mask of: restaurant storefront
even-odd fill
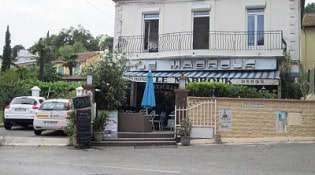
[[[260,87],[264,87],[270,89],[276,89],[279,96],[280,86],[280,75],[279,71],[275,70],[245,70],[240,71],[152,71],[157,100],[157,106],[162,104],[168,101],[167,107],[174,107],[174,90],[178,88],[179,78],[183,74],[186,78],[186,83],[195,82],[219,82],[227,84],[233,84],[251,86]],[[131,82],[130,101],[130,106],[139,106],[142,97],[143,91],[147,77],[147,71],[132,71],[124,73],[124,77]],[[172,102],[171,97],[173,100]]]

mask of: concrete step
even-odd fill
[[[99,146],[155,146],[172,145],[176,145],[176,141],[174,137],[174,132],[166,131],[160,131],[158,132],[119,132],[118,134],[118,138],[105,138],[103,141],[99,142],[92,142],[92,145]]]
[[[165,132],[161,131],[163,132],[119,132],[118,134],[118,138],[174,138],[174,132],[164,131]]]
[[[171,145],[176,146],[177,144],[175,140],[160,140],[156,141],[152,140],[107,140],[109,141],[93,142],[92,141],[92,146],[160,146]]]

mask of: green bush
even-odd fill
[[[258,89],[254,87],[245,86],[237,85],[231,85],[215,82],[192,82],[187,85],[187,89],[191,90],[190,91],[190,95],[194,96],[205,97],[210,97],[214,95],[217,97],[228,97],[235,98],[239,97],[244,98],[261,98],[264,96],[267,98],[276,98],[277,96],[276,91],[272,91],[272,92],[265,90],[265,95],[263,95],[262,89]]]
[[[31,87],[37,86],[41,89],[40,96],[48,98],[71,98],[75,96],[75,89],[80,86],[78,83],[70,83],[62,81],[50,82],[44,82],[37,80],[37,76],[32,70],[26,69],[17,69],[13,68],[11,69],[0,73],[0,91],[1,105],[4,99],[4,104],[8,104],[13,97],[20,96],[27,96],[31,95]]]

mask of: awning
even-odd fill
[[[279,71],[275,70],[264,70],[260,71],[252,70],[250,71],[188,71],[184,72],[178,71],[152,71],[154,83],[178,83],[178,78],[183,73],[186,78],[186,83],[193,82],[220,82],[228,84],[256,85],[279,85],[280,76]],[[139,82],[146,82],[147,76],[147,71],[130,71],[124,73],[124,77],[130,81]]]

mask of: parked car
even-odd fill
[[[69,99],[51,99],[44,102],[43,102],[38,111],[34,119],[33,124],[34,131],[35,135],[41,135],[42,131],[49,130],[64,130],[68,123],[69,122],[67,118],[70,114],[72,111],[72,101]]]
[[[19,97],[15,97],[10,103],[10,104],[5,107],[4,114],[4,125],[5,129],[10,129],[14,125],[20,125],[26,127],[33,124],[33,120],[37,111],[39,110],[40,105],[45,99],[44,97],[26,96],[23,96]]]

